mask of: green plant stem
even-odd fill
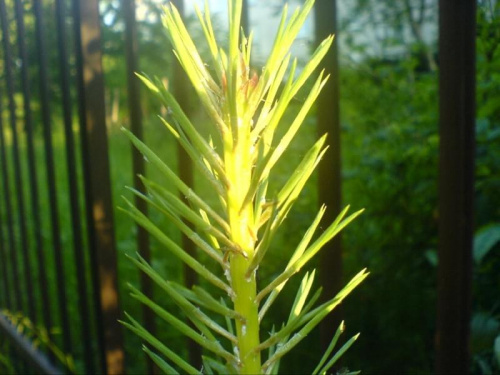
[[[277,373],[281,358],[293,348],[367,276],[364,271],[355,276],[337,296],[313,309],[322,288],[307,298],[315,276],[306,274],[292,307],[289,321],[279,330],[273,330],[269,338],[260,342],[260,321],[288,280],[309,262],[318,251],[362,211],[345,218],[346,208],[311,245],[310,243],[325,211],[323,207],[292,255],[286,268],[264,288],[257,292],[256,273],[276,233],[326,150],[325,135],[310,149],[278,194],[269,199],[267,189],[275,164],[289,147],[325,82],[322,72],[295,116],[282,136],[276,138],[276,131],[285,120],[284,115],[294,97],[314,71],[332,43],[332,37],[327,38],[317,49],[302,71],[296,76],[297,58],[289,68],[292,43],[313,6],[315,0],[306,0],[303,7],[288,18],[285,9],[272,52],[260,76],[250,68],[250,43],[240,30],[243,0],[229,0],[229,54],[218,48],[213,32],[207,5],[204,18],[197,10],[211,52],[218,83],[202,60],[180,14],[172,4],[164,8],[165,14],[162,19],[168,31],[174,50],[213,123],[212,133],[218,132],[217,146],[224,151],[220,155],[211,139],[206,140],[182,110],[176,100],[159,79],[152,81],[142,75],[138,76],[169,110],[172,118],[163,122],[218,193],[223,213],[214,209],[179,178],[162,159],[129,131],[124,131],[142,154],[186,197],[190,204],[182,203],[178,196],[165,187],[141,177],[149,193],[133,192],[173,222],[191,241],[222,266],[228,284],[177,245],[147,217],[131,204],[128,213],[182,261],[209,282],[226,292],[233,302],[233,308],[227,307],[222,297],[220,302],[200,287],[189,289],[166,280],[141,257],[133,262],[167,293],[195,326],[190,327],[133,288],[132,296],[151,308],[156,314],[220,358],[214,359],[203,357],[205,372],[249,374]],[[163,358],[189,373],[196,373],[196,369],[130,317],[131,323],[123,323],[163,356],[159,357],[148,349],[148,354],[157,365],[169,374],[176,371]],[[225,316],[228,329],[223,328],[200,308]],[[218,338],[226,338],[233,346],[234,356],[219,343]],[[323,369],[327,370],[339,356],[335,354]],[[331,353],[330,349],[316,368],[321,368]],[[259,320],[259,302],[270,294],[261,310]],[[261,352],[268,349],[269,353],[262,364]],[[340,355],[352,344],[353,340],[340,349]],[[183,223],[185,219],[196,228],[192,230]],[[199,237],[201,231],[207,239]]]
[[[231,260],[231,273],[233,280],[233,286],[236,296],[234,300],[234,310],[243,316],[244,320],[236,319],[236,325],[237,335],[239,346],[238,350],[241,363],[241,374],[256,374],[261,373],[261,364],[260,353],[254,350],[259,344],[259,333],[258,306],[255,301],[256,291],[256,285],[255,274],[248,279],[244,277],[247,267],[248,269],[249,262],[241,256],[237,255]]]
[[[231,184],[227,192],[228,213],[231,236],[231,240],[243,250],[243,254],[239,253],[232,254],[230,265],[231,284],[235,294],[234,303],[234,310],[244,318],[236,321],[236,329],[239,346],[240,370],[242,374],[256,374],[261,373],[261,364],[260,353],[253,350],[260,344],[259,335],[258,305],[256,301],[256,279],[253,273],[249,278],[245,276],[255,251],[255,240],[253,232],[253,205],[247,205],[242,211],[241,208],[250,184],[252,164],[247,145],[249,134],[245,134],[234,139],[230,134],[226,136],[225,158],[226,172]]]

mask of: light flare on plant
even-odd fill
[[[220,274],[211,271],[197,259],[187,253],[127,200],[126,212],[162,244],[166,249],[230,299],[230,304],[198,286],[189,289],[166,279],[141,258],[132,260],[142,272],[146,273],[185,314],[193,325],[187,325],[131,285],[132,296],[149,307],[170,325],[199,344],[204,349],[203,368],[206,373],[274,374],[278,372],[280,360],[291,350],[367,276],[365,269],[356,275],[333,299],[315,307],[322,288],[313,291],[314,271],[306,273],[298,290],[288,320],[268,335],[259,330],[264,316],[288,281],[297,273],[342,229],[362,212],[347,215],[348,206],[325,231],[315,236],[326,207],[321,207],[315,219],[292,254],[287,265],[274,280],[259,288],[256,277],[259,267],[268,267],[265,256],[272,248],[272,241],[324,153],[326,136],[321,137],[308,151],[282,188],[273,196],[268,195],[268,184],[273,174],[273,168],[292,142],[328,78],[321,71],[296,116],[290,124],[283,124],[283,117],[293,98],[314,72],[332,44],[333,36],[320,44],[305,67],[296,76],[297,60],[291,58],[290,48],[315,2],[308,0],[289,17],[285,6],[272,51],[259,75],[250,65],[253,35],[245,36],[240,25],[242,0],[229,0],[229,50],[224,52],[215,39],[207,3],[203,12],[197,8],[196,12],[210,51],[212,75],[199,53],[177,9],[171,4],[164,8],[163,24],[166,28],[176,56],[191,82],[212,125],[211,134],[222,146],[220,153],[214,148],[214,142],[203,137],[159,78],[150,78],[143,74],[137,74],[147,88],[167,107],[172,120],[160,119],[164,126],[179,142],[193,161],[194,165],[219,195],[220,207],[213,207],[182,181],[163,160],[128,130],[123,131],[143,155],[187,200],[187,204],[162,186],[141,176],[148,194],[130,190],[174,224],[202,251],[220,266]],[[168,373],[177,373],[178,369],[188,373],[200,372],[146,330],[140,323],[129,316],[129,322],[122,323],[146,341],[144,350],[161,369]],[[358,336],[351,339],[331,357],[332,350],[344,326],[343,322],[314,373],[325,373]],[[281,139],[274,136],[279,126],[285,128]],[[227,327],[220,326],[215,315],[225,318]]]

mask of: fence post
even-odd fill
[[[82,154],[84,162],[85,187],[87,191],[86,201],[91,261],[94,274],[94,293],[96,293],[97,322],[103,371],[109,374],[124,374],[124,357],[122,331],[119,323],[120,309],[117,282],[117,255],[114,228],[107,133],[105,119],[104,82],[102,63],[102,47],[98,0],[74,0],[75,21],[79,27],[77,59],[81,59],[77,64],[79,78],[80,100],[82,104],[79,115],[84,117],[84,129],[81,129],[82,143]]]
[[[8,193],[9,183],[5,148],[3,116],[3,107],[1,99],[0,102],[0,163],[2,184],[0,190],[3,196],[3,202],[0,203],[0,214],[2,218],[7,218],[2,220],[2,225],[0,228],[0,253],[2,256],[2,270],[4,281],[4,289],[7,307],[13,311],[17,308],[20,298],[20,289],[18,283],[16,283],[16,277],[18,277],[17,262],[13,248],[13,228],[10,201]],[[12,281],[13,289],[12,299],[10,292],[10,283],[9,276],[10,274]],[[7,229],[8,242],[5,241],[4,230],[5,225]],[[0,89],[0,96],[4,94]],[[10,263],[7,265],[8,257]],[[5,207],[5,209],[2,208],[2,203]]]
[[[471,310],[471,289],[473,221],[474,171],[475,139],[475,25],[476,1],[468,0],[439,0],[439,63],[440,122],[439,201],[439,255],[438,278],[438,300],[436,346],[436,365],[435,372],[441,374],[451,374],[466,373],[470,371],[469,329]]]
[[[335,41],[321,64],[321,68],[325,68],[325,74],[331,75],[318,98],[317,103],[317,122],[318,132],[320,136],[328,133],[327,143],[330,147],[318,167],[319,178],[318,183],[318,198],[320,204],[325,204],[327,208],[324,218],[324,222],[330,224],[341,211],[341,142],[339,106],[339,78],[338,55],[338,40],[335,34]],[[322,298],[326,300],[333,298],[342,286],[342,260],[341,237],[339,233],[333,240],[326,244],[321,256],[320,276],[324,291]],[[318,0],[314,6],[316,46],[328,36],[337,32],[337,21],[336,0]],[[336,328],[340,323],[342,314],[340,305],[321,324],[321,345],[324,351],[330,342]]]
[[[24,8],[21,0],[16,0],[15,5],[15,9],[17,28],[17,42],[19,50],[19,56],[22,62],[21,67],[21,83],[23,95],[23,111],[26,136],[29,179],[29,186],[31,201],[31,215],[35,241],[36,255],[36,262],[38,273],[38,278],[35,282],[41,295],[43,323],[47,328],[52,327],[52,318],[50,312],[51,305],[50,300],[48,282],[46,271],[45,250],[43,244],[41,223],[40,196],[38,184],[38,176],[35,153],[32,111],[31,106],[31,88],[29,78],[29,65],[28,52],[26,44],[26,39],[24,17]],[[49,337],[51,337],[50,330],[48,330]]]
[[[35,24],[38,66],[41,113],[41,122],[43,133],[43,139],[45,158],[45,166],[47,174],[47,185],[52,243],[54,258],[54,262],[56,273],[55,278],[57,294],[57,306],[62,332],[62,339],[63,349],[66,355],[73,355],[70,325],[69,320],[65,274],[61,236],[60,222],[56,181],[53,145],[52,144],[52,134],[53,124],[51,112],[50,84],[48,70],[48,58],[45,34],[46,27],[43,9],[40,1],[34,1],[33,4],[35,19]]]
[[[143,123],[142,119],[141,106],[140,83],[138,77],[134,74],[139,71],[136,11],[135,0],[122,0],[122,6],[125,23],[125,51],[127,67],[127,93],[129,112],[129,123],[131,131],[140,139],[144,139]],[[145,161],[142,155],[136,148],[131,145],[132,153],[133,185],[135,189],[143,192],[147,191],[139,175],[145,175]],[[150,244],[148,232],[141,226],[137,224],[137,247],[140,254],[148,263],[151,259]],[[155,317],[152,310],[147,306],[143,304],[143,319],[145,328],[154,335],[156,330]],[[142,292],[153,300],[153,284],[151,278],[143,272],[140,272],[140,280]],[[143,214],[147,216],[148,209],[146,201],[137,196],[135,198],[135,205]],[[145,353],[149,373],[157,373],[154,364],[147,354]]]
[[[6,82],[7,93],[12,139],[12,153],[14,176],[14,185],[18,193],[16,197],[18,214],[17,214],[19,230],[21,255],[24,265],[25,274],[24,277],[24,284],[25,288],[23,294],[27,294],[27,308],[28,314],[33,320],[35,315],[33,289],[29,287],[32,283],[31,272],[31,267],[29,261],[29,247],[25,213],[24,195],[22,194],[23,184],[23,177],[21,173],[21,160],[19,146],[19,136],[17,127],[16,108],[16,104],[14,99],[15,93],[12,64],[13,60],[13,55],[11,54],[8,19],[6,12],[5,0],[0,0],[0,13],[4,59],[4,75]],[[19,305],[22,310],[24,300],[20,295]],[[15,284],[22,282],[20,277],[16,279]],[[10,251],[15,251],[12,247]]]
[[[57,47],[59,56],[60,84],[60,88],[62,95],[63,122],[64,128],[66,155],[66,164],[68,176],[69,198],[71,218],[71,228],[77,285],[78,299],[78,309],[83,350],[84,368],[86,373],[94,373],[90,319],[88,312],[89,308],[88,296],[85,272],[85,258],[80,214],[79,189],[76,162],[76,154],[73,131],[73,122],[70,87],[70,69],[68,57],[68,50],[66,42],[67,35],[66,30],[66,6],[64,0],[56,0],[55,7],[55,11],[57,31]]]

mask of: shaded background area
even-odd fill
[[[363,333],[342,362],[342,366],[365,373],[428,373],[434,370],[437,295],[438,223],[439,92],[438,1],[337,0],[337,12],[342,174],[342,206],[349,204],[355,209],[365,207],[367,211],[346,230],[342,239],[343,276],[346,281],[361,268],[368,267],[371,277],[345,301],[343,312],[349,334]],[[0,307],[60,368],[67,367],[81,373],[104,366],[96,316],[100,314],[93,260],[86,217],[92,209],[86,205],[82,143],[79,82],[77,26],[73,17],[77,1],[0,1],[6,8],[2,41],[9,40],[10,53],[3,43],[0,52],[0,73],[2,136],[1,152],[2,168],[0,199],[2,262],[0,282]],[[126,80],[128,70],[140,70],[159,77],[175,91],[183,84],[173,80],[177,73],[170,46],[160,21],[160,0],[137,0],[136,68],[126,54],[127,44],[124,1],[100,0],[101,44],[89,45],[98,51],[102,46],[104,111],[98,118],[106,124],[110,182],[96,181],[110,187],[116,242],[120,309],[139,317],[143,313],[138,303],[129,299],[126,282],[141,286],[140,275],[124,255],[147,250],[137,244],[137,227],[117,209],[122,194],[131,197],[123,187],[132,185],[138,161],[133,165],[131,147],[118,128],[130,125],[134,100],[139,103],[145,141],[173,166],[182,165],[174,142],[155,116],[159,113],[168,117],[167,111]],[[477,1],[476,64],[475,236],[473,254],[471,342],[471,372],[488,374],[500,371],[500,272],[500,20],[500,4],[494,0]],[[314,216],[319,203],[317,175],[309,183],[268,256],[273,269],[260,270],[262,284],[280,268]],[[284,1],[248,0],[249,28],[255,28],[254,66],[258,71],[269,49]],[[316,112],[309,117],[291,151],[279,164],[271,188],[280,186],[316,137]],[[306,373],[313,368],[320,352],[319,335],[316,331],[282,363],[284,373]],[[149,369],[141,350],[141,340],[122,329],[126,372],[143,373]],[[153,239],[150,246],[153,267],[177,281],[185,277],[181,263],[167,255]],[[9,341],[0,336],[0,373],[25,372],[25,368]],[[292,50],[303,65],[314,45],[314,19],[311,15]],[[159,320],[155,325],[162,338],[188,356],[186,340]],[[209,1],[214,13],[214,26],[222,42],[226,33],[225,1]],[[192,9],[194,1],[185,1],[185,18],[195,40],[205,49],[203,36]],[[205,118],[193,94],[187,91],[182,105],[203,129]],[[285,292],[270,314],[273,323],[285,319],[294,295]],[[160,215],[149,213],[173,239],[181,241],[181,235]],[[19,3],[22,8],[25,38],[19,38]],[[299,93],[287,119],[291,119],[304,97]],[[147,174],[163,184],[162,178],[144,162]],[[175,309],[155,288],[151,291],[167,307]],[[194,184],[199,191],[206,191],[203,180],[195,175]],[[37,182],[38,203],[33,205],[33,181]],[[61,39],[67,44],[67,58],[61,58]],[[45,269],[40,269],[39,249],[43,249]],[[74,147],[76,163],[68,159],[68,151]],[[53,178],[46,161],[52,152]],[[60,22],[55,22],[61,4],[65,5]],[[46,64],[45,78],[38,66],[43,59]],[[25,57],[19,47],[20,39],[25,43]],[[44,57],[40,53],[40,43],[44,43]],[[38,25],[37,10],[44,20]],[[75,216],[82,218],[75,229]],[[85,294],[88,307],[81,306]],[[60,227],[54,228],[54,214]],[[61,292],[61,271],[65,290]],[[59,241],[60,253],[53,251]],[[21,296],[17,306],[14,294]],[[63,360],[66,353],[73,361]]]

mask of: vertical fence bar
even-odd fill
[[[7,224],[9,222],[8,218],[7,211],[3,212],[2,205],[6,205],[6,199],[8,199],[8,191],[0,191],[4,197],[3,203],[0,203],[0,220],[2,224],[0,227],[0,253],[2,265],[3,283],[5,305],[8,309],[12,310],[14,306],[11,296],[11,287],[9,277],[9,271],[13,268],[7,266],[9,249],[9,244],[5,241],[4,230],[4,216],[7,220]],[[5,186],[6,165],[5,160],[5,145],[3,135],[3,109],[2,92],[0,88],[0,167],[2,171],[1,175],[2,177],[2,184],[0,189],[4,190]],[[14,276],[13,281],[14,283]]]
[[[16,115],[16,107],[14,99],[15,90],[14,85],[12,67],[12,58],[8,22],[6,13],[5,0],[0,0],[0,14],[2,26],[4,57],[4,67],[7,86],[7,93],[10,117],[10,122],[12,134],[12,144],[14,177],[16,192],[18,215],[18,221],[21,244],[21,253],[23,258],[24,270],[24,279],[27,297],[27,309],[28,315],[31,319],[35,319],[35,313],[32,277],[28,251],[29,247],[24,205],[23,182],[22,176]],[[20,279],[15,281],[19,283]]]
[[[73,244],[77,282],[78,300],[78,305],[81,327],[81,335],[83,343],[84,366],[86,373],[94,373],[93,361],[91,343],[91,331],[89,317],[88,313],[89,309],[88,294],[85,274],[86,264],[83,250],[82,229],[80,217],[80,210],[75,149],[72,125],[71,100],[68,56],[66,44],[65,5],[64,0],[56,0],[56,12],[57,34],[61,80],[61,86],[65,140],[66,154],[66,159],[68,178]]]
[[[11,310],[13,310],[17,302],[17,292],[15,284],[15,279],[14,262],[12,262],[12,248],[10,245],[11,220],[8,208],[9,201],[8,196],[8,177],[7,164],[5,158],[5,144],[3,132],[3,107],[1,98],[2,94],[0,89],[0,162],[3,194],[5,209],[5,216],[7,220],[7,235],[9,238],[9,243],[5,242],[4,229],[3,210],[0,209],[0,216],[2,219],[2,224],[0,228],[0,241],[2,261],[2,270],[4,282],[4,290],[7,307]],[[14,285],[14,294],[11,300],[9,275],[7,267],[7,259],[10,251],[11,259],[9,270],[13,270],[12,275],[12,281]]]
[[[18,37],[19,53],[22,61],[21,70],[21,77],[23,93],[23,98],[25,122],[25,129],[27,137],[27,146],[29,178],[31,201],[31,208],[33,221],[35,240],[39,287],[42,304],[42,319],[47,331],[50,340],[51,334],[50,328],[52,327],[51,306],[48,285],[45,256],[43,246],[41,230],[40,208],[37,173],[35,159],[33,132],[33,122],[30,103],[31,103],[31,90],[28,75],[28,57],[26,49],[23,5],[20,0],[16,0],[16,15],[18,27]]]
[[[5,143],[3,117],[0,115],[0,151],[2,174],[2,186],[4,193],[5,217],[6,215],[7,223],[8,251],[6,251],[10,256],[10,268],[12,271],[12,279],[14,295],[13,296],[13,302],[10,308],[14,309],[21,310],[21,293],[19,283],[15,282],[19,277],[19,273],[17,261],[17,255],[14,237],[12,210],[11,203],[9,197],[9,190],[10,182]],[[0,99],[0,114],[3,113],[3,101]],[[0,89],[0,97],[3,95]]]
[[[6,250],[4,244],[4,239],[3,226],[0,230],[0,257],[2,276],[3,297],[1,301],[3,307],[7,307],[8,309],[12,309],[10,294],[10,284],[7,271],[7,257]],[[2,211],[0,207],[0,216]],[[0,132],[1,130],[1,124],[0,126]],[[0,114],[1,117],[1,111]]]
[[[130,127],[132,131],[139,139],[144,140],[141,107],[140,87],[139,81],[135,74],[138,70],[138,48],[135,0],[122,0],[122,4],[125,23],[125,49],[127,68],[127,89],[128,103],[130,118]],[[145,193],[145,187],[138,175],[145,175],[145,162],[140,152],[134,147],[132,147],[132,152],[133,184],[134,188]],[[150,243],[147,231],[141,226],[137,224],[137,247],[142,257],[149,262],[151,258],[150,251]],[[143,304],[143,319],[146,329],[154,335],[156,329],[154,315],[151,309]],[[152,299],[153,291],[153,286],[152,281],[145,273],[141,272],[140,276],[141,288],[144,294]],[[135,199],[135,205],[143,214],[147,215],[147,203],[142,199],[136,196]],[[149,373],[154,373],[154,368],[152,360],[146,355]]]
[[[47,58],[45,40],[45,30],[41,0],[34,0],[35,25],[37,48],[37,57],[39,64],[40,97],[46,169],[47,173],[48,192],[51,227],[56,275],[55,275],[58,300],[58,307],[62,329],[63,349],[66,355],[72,355],[72,347],[67,305],[66,283],[62,253],[62,248],[60,234],[60,225],[57,200],[56,183],[52,142],[52,124],[50,103],[49,82],[47,71]]]
[[[86,116],[85,93],[83,70],[83,53],[81,37],[80,12],[80,0],[72,0],[73,32],[74,36],[75,50],[76,79],[78,111],[80,138],[82,154],[82,167],[84,179],[84,203],[86,214],[86,219],[88,243],[92,247],[95,242],[95,232],[93,223],[92,204],[92,198],[90,188],[90,179],[89,175],[90,167],[88,158],[85,155],[89,152],[86,151],[88,142],[86,128]],[[105,341],[104,332],[102,328],[102,310],[100,306],[99,279],[98,270],[94,267],[97,263],[95,250],[90,249],[89,253],[94,311],[94,317],[96,325],[97,345],[99,372],[106,373]]]
[[[29,176],[31,212],[35,239],[35,243],[38,268],[38,287],[42,301],[42,319],[43,323],[47,329],[47,335],[51,336],[50,328],[52,325],[52,320],[50,314],[50,303],[48,291],[48,284],[46,274],[44,250],[42,242],[38,182],[36,169],[33,134],[33,122],[31,108],[31,90],[28,77],[28,57],[26,49],[25,36],[24,13],[23,4],[21,0],[16,0],[15,5],[15,9],[17,25],[17,35],[19,51],[19,55],[21,59],[21,81],[23,96],[23,104],[24,122],[27,139],[27,151]]]
[[[81,64],[82,72],[81,92],[84,105],[85,118],[82,141],[82,153],[84,162],[85,183],[89,193],[87,207],[91,210],[86,213],[91,216],[89,231],[93,233],[89,235],[94,270],[98,271],[98,290],[94,291],[98,294],[101,319],[98,323],[98,330],[104,332],[103,343],[105,363],[103,363],[104,369],[108,374],[121,374],[124,370],[124,358],[122,334],[118,320],[120,316],[119,298],[117,284],[117,259],[114,228],[107,136],[105,118],[104,83],[102,65],[102,54],[100,24],[98,0],[79,1],[76,17],[79,23],[80,31]]]
[[[439,189],[439,242],[438,293],[436,345],[436,373],[443,374],[469,373],[470,369],[469,328],[471,312],[471,284],[472,262],[473,223],[475,132],[475,31],[476,1],[468,0],[439,0],[439,48],[440,134]]]
[[[318,196],[320,204],[325,204],[328,208],[324,217],[325,223],[331,223],[341,210],[341,139],[339,101],[338,39],[336,38],[330,50],[325,57],[321,66],[330,77],[317,100],[317,123],[319,135],[329,134],[327,142],[330,147],[318,167],[319,178],[318,183]],[[326,250],[322,251],[320,275],[324,291],[322,298],[326,300],[334,297],[342,286],[342,259],[341,238],[340,234],[324,246]],[[316,46],[328,36],[337,32],[337,17],[336,0],[318,0],[315,5],[315,28]],[[321,324],[321,345],[325,351],[336,328],[340,323],[342,316],[341,308],[337,307]]]

